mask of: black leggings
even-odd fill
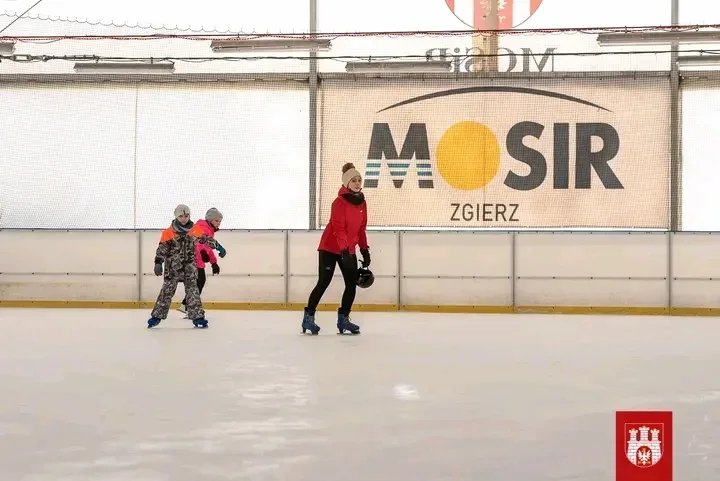
[[[200,295],[206,282],[206,273],[204,268],[202,269],[198,268],[197,284]],[[186,305],[186,296],[182,301],[182,305]]]
[[[314,313],[322,297],[332,280],[335,270],[336,264],[339,265],[345,284],[345,289],[342,298],[341,305],[339,312],[349,316],[356,295],[358,271],[356,255],[352,255],[352,266],[348,267],[343,265],[341,256],[330,252],[319,250],[318,280],[316,285],[309,297],[308,304],[306,308],[309,312]]]

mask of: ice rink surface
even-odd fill
[[[145,310],[60,310],[0,309],[0,479],[11,481],[212,481],[228,480],[339,481],[544,481],[614,481],[614,410],[674,410],[675,480],[709,481],[720,477],[720,321],[713,318],[515,315],[476,315],[356,313],[353,318],[363,328],[360,336],[337,336],[332,312],[319,312],[317,321],[324,329],[318,337],[300,335],[300,313],[209,311],[210,330],[197,330],[175,310],[157,329],[147,330]]]

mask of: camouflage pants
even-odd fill
[[[201,319],[205,317],[205,312],[203,308],[197,283],[197,267],[193,264],[187,264],[181,272],[174,273],[167,273],[162,286],[154,307],[151,314],[153,318],[166,319],[168,314],[173,297],[177,289],[178,283],[183,282],[185,287],[186,295],[186,305],[188,318],[192,320]]]

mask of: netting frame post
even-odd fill
[[[308,228],[311,230],[317,230],[317,194],[318,126],[318,67],[317,52],[311,49],[308,62],[309,80],[308,95],[309,99],[308,126],[309,150],[309,197],[308,201],[309,207],[309,217]],[[311,34],[317,33],[317,0],[309,0],[309,30]]]
[[[143,299],[143,265],[144,261],[143,256],[143,231],[139,229],[137,231],[137,246],[138,252],[137,261],[137,282],[136,286],[137,292],[137,298],[138,306],[142,305]],[[137,229],[137,226],[134,227]]]
[[[510,260],[511,280],[510,286],[511,292],[511,302],[512,312],[516,312],[517,308],[516,291],[517,287],[516,283],[517,279],[517,231],[513,229],[510,233],[511,247],[511,256]]]
[[[682,128],[681,109],[680,76],[678,60],[679,52],[679,43],[674,41],[671,45],[670,76],[670,140],[671,144],[670,187],[671,192],[670,211],[670,231],[675,232],[682,230]],[[679,0],[671,0],[671,22],[672,26],[679,25]]]

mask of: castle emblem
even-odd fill
[[[625,424],[625,429],[628,434],[627,448],[626,453],[627,459],[634,465],[638,467],[643,468],[654,466],[661,458],[663,453],[662,442],[662,436],[664,428],[664,424],[653,424],[633,425]]]

